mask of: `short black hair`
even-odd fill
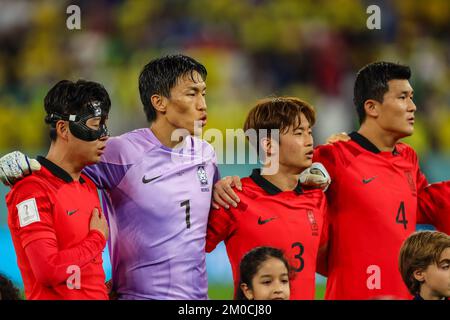
[[[239,286],[236,290],[236,300],[247,300],[240,286],[244,283],[252,290],[252,280],[253,278],[261,267],[262,263],[271,258],[275,258],[281,260],[288,270],[289,278],[293,275],[291,273],[293,269],[289,264],[282,250],[276,248],[265,246],[257,247],[251,250],[245,254],[241,260],[239,268],[240,273],[240,277]]]
[[[195,81],[193,74],[194,71],[198,72],[205,82],[207,75],[207,70],[201,63],[190,57],[180,54],[176,55],[169,55],[156,59],[152,60],[146,65],[144,67],[139,76],[139,88],[141,100],[148,121],[150,122],[156,119],[156,111],[151,102],[151,96],[155,94],[161,95],[170,98],[170,91],[175,85],[179,77],[186,75],[190,75],[191,79]]]
[[[10,280],[5,276],[1,274],[0,275],[0,300],[20,300],[21,298],[20,294],[19,289],[15,287],[11,280]]]
[[[51,117],[51,113],[57,113],[61,115],[67,115],[72,114],[79,115],[87,112],[88,103],[92,101],[97,101],[101,103],[100,106],[103,114],[108,114],[111,106],[111,103],[109,95],[105,88],[101,84],[92,81],[80,80],[74,82],[67,80],[61,80],[52,87],[44,99],[44,106],[47,113],[45,120],[46,123],[51,125],[50,133],[50,137],[52,141],[56,140],[56,133],[55,124]]]
[[[409,80],[411,76],[411,71],[409,66],[388,62],[384,62],[383,61],[369,64],[360,69],[357,74],[354,86],[354,97],[353,99],[359,119],[360,125],[364,122],[366,115],[364,107],[364,103],[369,99],[373,99],[382,103],[384,95],[389,89],[388,82],[395,79],[402,80]]]

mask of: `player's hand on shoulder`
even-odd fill
[[[96,230],[102,233],[106,240],[108,239],[109,235],[109,229],[108,224],[106,218],[102,212],[97,209],[99,208],[94,208],[92,212],[92,214],[90,222],[90,230]]]
[[[242,192],[242,185],[239,176],[227,176],[218,181],[214,186],[213,193],[213,199],[212,204],[213,208],[218,209],[222,207],[229,209],[229,204],[236,208],[240,200],[232,188],[236,188]]]
[[[326,144],[330,144],[335,143],[341,141],[345,142],[350,140],[351,139],[349,135],[345,132],[343,132],[339,133],[333,134],[326,139]]]
[[[304,186],[311,188],[319,188],[326,192],[331,182],[331,178],[325,167],[319,162],[314,162],[310,167],[306,169],[301,173],[299,177],[300,183]]]
[[[18,151],[14,151],[0,158],[0,179],[4,185],[8,186],[12,186],[18,181],[29,175],[34,171],[40,170],[41,166],[37,160],[29,158],[24,154]]]

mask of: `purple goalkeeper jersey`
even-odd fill
[[[85,173],[96,183],[102,194],[103,204],[110,226],[109,246],[112,268],[113,287],[118,293],[120,299],[207,299],[207,279],[205,255],[205,238],[213,185],[218,176],[215,154],[211,144],[192,136],[186,138],[182,148],[171,149],[163,146],[149,128],[133,130],[118,137],[110,138],[100,162],[85,169]]]

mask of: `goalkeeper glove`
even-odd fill
[[[11,186],[18,181],[29,175],[34,171],[40,170],[41,166],[37,160],[28,158],[27,156],[22,153],[18,151],[14,151],[0,158],[0,179],[3,184],[7,186]]]
[[[301,184],[308,187],[316,188],[320,188],[324,191],[326,191],[331,182],[331,178],[328,173],[324,166],[320,162],[315,162],[308,168],[303,171],[300,175],[299,179]]]

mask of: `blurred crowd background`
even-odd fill
[[[208,68],[207,86],[208,128],[241,128],[247,112],[259,98],[280,95],[296,96],[311,102],[318,110],[318,122],[314,130],[316,144],[321,143],[332,133],[354,130],[358,124],[352,101],[354,74],[366,64],[378,60],[386,60],[410,65],[413,71],[412,84],[415,91],[415,102],[418,107],[415,134],[406,140],[419,152],[422,167],[431,182],[450,178],[450,2],[446,0],[397,0],[393,1],[335,0],[143,0],[49,1],[0,0],[0,154],[19,149],[33,156],[46,151],[49,142],[43,111],[43,98],[52,85],[62,79],[88,79],[101,82],[109,92],[113,103],[109,126],[114,136],[134,128],[147,126],[139,97],[138,76],[142,67],[151,59],[165,54],[182,53],[193,56]],[[81,8],[81,30],[66,29],[67,8],[72,3]],[[368,5],[377,4],[381,10],[381,30],[369,30],[366,25]],[[0,270],[16,261],[6,261],[6,240],[0,237]],[[248,170],[224,165],[222,174],[234,173],[245,175]],[[6,210],[3,201],[0,205],[0,228],[5,229]],[[1,188],[0,195],[4,195],[8,189]],[[221,271],[230,274],[227,266]]]

